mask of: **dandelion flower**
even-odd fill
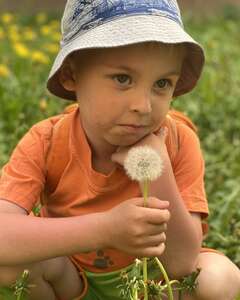
[[[9,25],[8,34],[8,35],[10,39],[13,43],[18,43],[20,40],[20,35],[18,27],[15,25],[11,25],[10,27]]]
[[[61,33],[60,35],[59,31],[57,31],[53,33],[51,37],[52,41],[55,42],[59,42],[61,39]]]
[[[13,24],[8,26],[8,31],[10,35],[12,33],[15,34],[19,33],[19,27],[17,25]]]
[[[0,26],[0,40],[5,38],[5,34],[2,28]]]
[[[47,64],[49,61],[49,59],[43,52],[39,51],[33,51],[31,55],[32,62],[33,61],[38,63]]]
[[[149,146],[141,146],[137,147],[133,147],[128,153],[127,157],[124,162],[124,167],[128,175],[132,180],[136,180],[140,182],[147,181],[152,181],[158,178],[162,174],[163,168],[163,162],[159,154]]]
[[[38,24],[41,24],[46,23],[47,19],[47,15],[44,13],[38,13],[36,17],[36,20]]]
[[[0,64],[0,77],[5,77],[5,78],[10,76],[10,72],[9,68],[5,65],[4,64]]]
[[[37,37],[36,33],[31,29],[30,28],[26,28],[24,32],[23,33],[23,38],[28,41],[32,41],[36,39]]]
[[[40,29],[40,30],[42,34],[42,35],[47,36],[51,35],[52,34],[52,30],[50,26],[47,25],[43,25]]]
[[[46,44],[44,48],[50,53],[56,54],[59,50],[59,48],[58,44],[57,44],[50,43]]]
[[[1,17],[2,22],[8,25],[9,24],[14,20],[14,15],[10,13],[4,13]]]
[[[40,107],[41,111],[43,111],[43,112],[47,110],[47,105],[48,107],[47,102],[48,101],[44,98],[42,98],[39,103],[39,109]]]
[[[61,25],[61,24],[58,20],[54,20],[50,22],[49,25],[52,29],[59,29]]]
[[[29,57],[30,53],[29,49],[23,44],[21,43],[15,43],[14,42],[13,47],[17,55],[24,58]]]

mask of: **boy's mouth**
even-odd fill
[[[144,125],[134,124],[119,124],[119,126],[125,130],[130,133],[140,133],[146,130],[148,126]]]

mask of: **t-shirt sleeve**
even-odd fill
[[[33,126],[20,141],[13,152],[8,163],[3,168],[1,172],[0,185],[0,198],[11,202],[25,209],[29,214],[40,198],[41,192],[43,191],[45,183],[45,158],[50,144],[51,132],[52,130],[51,121],[45,120]]]
[[[207,217],[209,213],[205,190],[204,181],[205,166],[199,140],[195,132],[187,126],[183,124],[178,124],[179,149],[175,159],[173,168],[177,184],[178,187],[183,200],[187,208],[191,212],[198,212],[202,214],[202,217]]]

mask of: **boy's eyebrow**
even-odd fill
[[[102,64],[106,67],[114,69],[120,69],[124,70],[128,72],[136,73],[137,75],[137,71],[136,70],[131,68],[127,66],[121,65],[117,66],[106,64]],[[176,76],[180,76],[181,72],[180,72],[176,70],[171,70],[163,74],[161,74],[161,76],[166,77],[175,75]]]

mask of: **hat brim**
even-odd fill
[[[174,97],[184,94],[192,90],[200,77],[205,60],[203,48],[189,35],[184,30],[181,26],[174,21],[166,17],[149,15],[134,15],[109,21],[74,38],[69,43],[62,47],[56,58],[51,70],[47,83],[48,90],[53,94],[61,98],[69,100],[76,100],[75,93],[65,90],[59,80],[58,72],[67,56],[73,52],[85,49],[104,48],[124,46],[138,43],[154,41],[169,44],[175,44],[186,43],[187,54],[182,67],[182,72],[174,93]]]

